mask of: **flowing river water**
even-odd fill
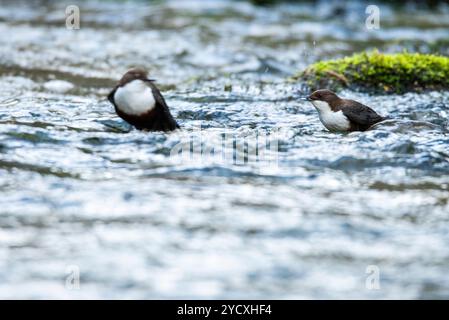
[[[449,298],[449,92],[408,93],[401,95],[372,95],[346,90],[339,95],[361,101],[396,119],[368,132],[344,134],[330,133],[323,128],[312,105],[298,99],[306,90],[302,83],[287,81],[294,73],[317,60],[337,57],[375,48],[387,52],[407,50],[449,55],[449,6],[442,5],[428,9],[380,5],[380,30],[366,29],[366,4],[359,2],[330,2],[282,3],[267,7],[243,1],[187,1],[76,1],[81,13],[80,30],[66,29],[65,16],[66,1],[1,1],[0,15],[0,298],[369,298]],[[182,130],[168,134],[136,131],[118,118],[105,96],[122,74],[132,66],[144,66],[156,80]],[[181,145],[185,150],[181,157],[172,152]],[[79,288],[71,282],[79,276]]]

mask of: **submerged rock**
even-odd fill
[[[438,90],[449,90],[449,57],[416,53],[385,54],[374,51],[356,54],[344,58],[318,62],[311,65],[307,69],[293,77],[293,80],[304,80],[312,90],[323,88],[329,88],[333,90],[349,87],[363,91],[394,93],[402,93],[411,91]]]

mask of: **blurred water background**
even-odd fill
[[[367,132],[346,134],[329,133],[323,128],[312,105],[297,99],[305,86],[286,79],[316,60],[339,57],[363,50],[404,51],[449,54],[449,6],[445,3],[428,6],[380,2],[380,30],[368,30],[365,25],[367,3],[334,1],[282,2],[267,7],[244,1],[169,1],[0,1],[0,298],[150,298],[449,298],[449,155],[448,116],[449,92],[408,93],[403,95],[371,95],[345,90],[340,95],[369,104],[380,113],[400,120]],[[144,66],[156,80],[182,130],[169,134],[134,131],[118,117],[105,97],[120,76],[132,66]],[[180,143],[232,149],[232,143],[246,143],[249,157],[237,147],[235,158],[202,157],[194,147],[193,160],[170,156],[171,150]],[[68,30],[65,24],[65,7],[75,4],[81,9],[80,30]],[[261,145],[260,137],[277,144],[278,152],[268,152],[270,161],[256,161],[252,150]],[[380,290],[370,290],[366,283],[371,265],[380,271]],[[66,282],[73,270],[80,271],[80,289],[70,290]],[[223,144],[224,137],[231,137],[231,145]]]

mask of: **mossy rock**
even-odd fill
[[[375,51],[373,52],[355,54],[349,57],[333,60],[321,61],[311,65],[304,71],[294,76],[293,80],[303,80],[313,90],[324,88],[336,90],[346,87],[363,91],[387,93],[402,93],[412,91],[417,92],[427,90],[449,90],[449,57],[426,54],[411,53],[383,54]]]

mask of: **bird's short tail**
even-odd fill
[[[391,120],[393,118],[389,116],[384,116],[386,117],[381,117],[381,120],[379,122],[387,120]]]

